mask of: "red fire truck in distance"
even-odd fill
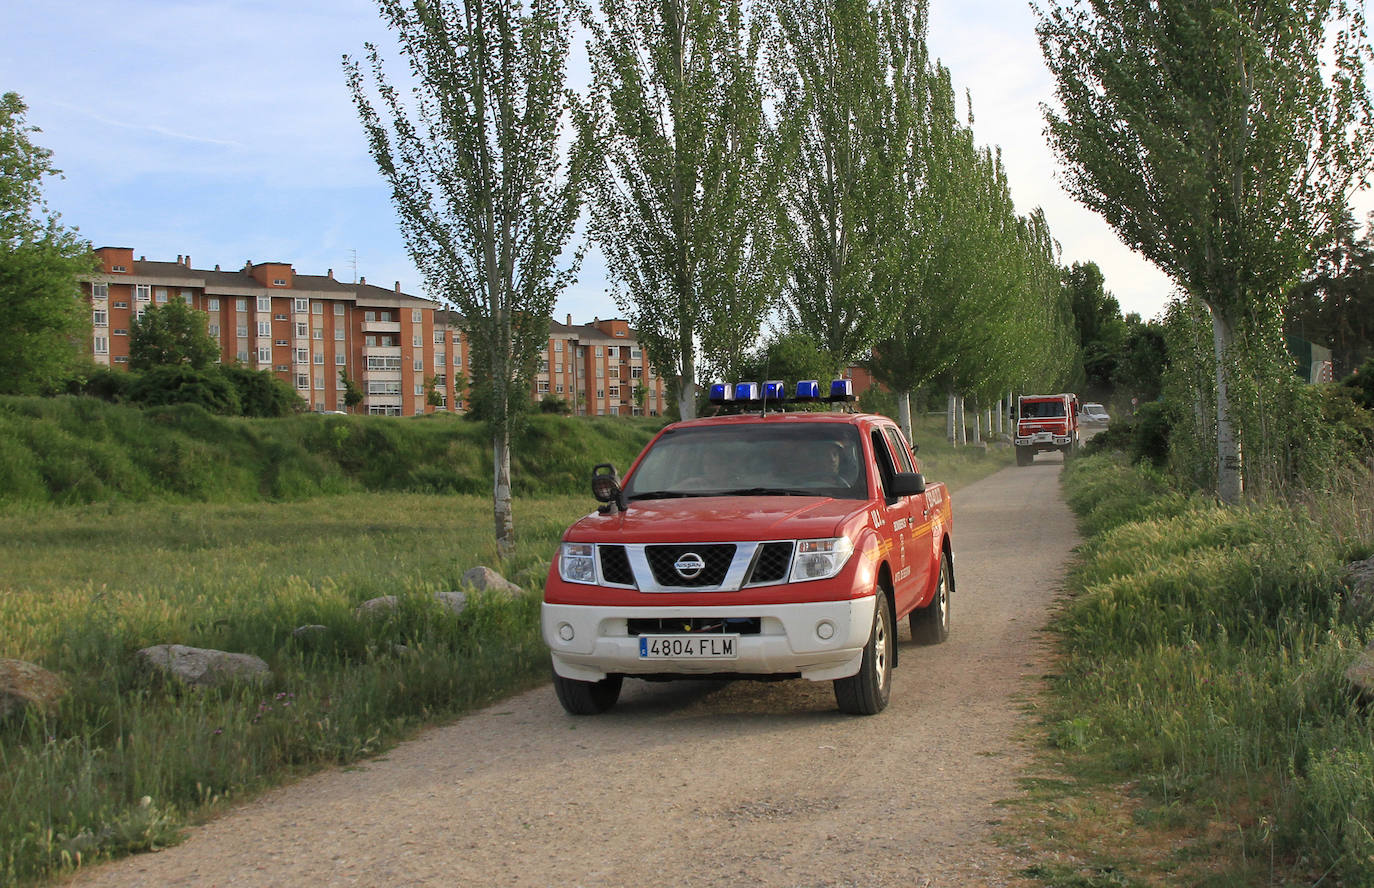
[[[555,691],[569,714],[597,714],[615,705],[625,676],[656,680],[718,677],[831,681],[841,711],[874,715],[888,704],[892,670],[898,659],[896,621],[908,617],[917,642],[941,643],[948,635],[954,581],[951,502],[945,485],[925,481],[908,443],[894,422],[883,416],[835,412],[783,412],[781,383],[712,386],[712,402],[742,409],[739,413],[670,424],[649,443],[621,482],[610,465],[597,466],[592,481],[594,496],[605,505],[566,530],[546,582],[541,618],[543,636],[551,651]],[[852,400],[847,381],[839,381],[825,400],[814,380],[797,386],[803,401]]]
[[[1068,393],[1041,395],[1023,395],[1018,397],[1015,438],[1014,442],[1017,466],[1029,466],[1037,452],[1058,450],[1067,455],[1079,446],[1079,425],[1080,405],[1076,395]]]

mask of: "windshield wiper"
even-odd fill
[[[770,495],[791,496],[821,496],[826,495],[814,490],[805,490],[785,488],[761,487],[726,490],[713,493],[717,496],[766,496]]]

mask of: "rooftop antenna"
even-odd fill
[[[353,273],[353,283],[356,284],[358,280],[357,269],[357,256],[356,249],[350,250],[351,256],[351,265]]]

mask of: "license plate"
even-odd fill
[[[640,649],[639,653],[640,659],[737,659],[739,635],[718,635],[639,636]]]

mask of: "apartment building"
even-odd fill
[[[97,248],[102,270],[83,282],[93,312],[92,354],[95,362],[116,367],[128,364],[130,323],[148,307],[179,298],[208,316],[208,333],[220,344],[220,360],[271,371],[290,384],[317,411],[345,410],[341,369],[361,387],[365,398],[357,412],[384,415],[413,415],[440,410],[462,411],[471,369],[469,349],[458,316],[430,300],[401,293],[399,282],[392,288],[336,280],[331,269],[325,276],[297,274],[289,262],[247,262],[237,271],[193,269],[189,254],[172,262],[135,259],[131,247]],[[598,415],[662,414],[665,403],[664,388],[624,320],[594,320],[591,325],[573,326],[569,315],[567,324],[551,323],[550,337],[531,394],[537,401],[552,393],[574,405],[575,412]],[[431,384],[440,404],[429,404]]]

